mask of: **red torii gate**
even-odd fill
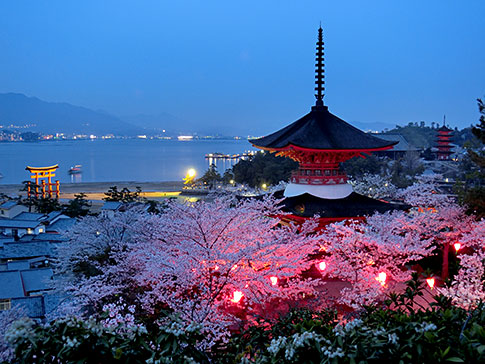
[[[32,191],[30,180],[27,186],[27,194],[29,198],[34,194],[37,199],[41,193],[43,199],[44,198],[48,197],[52,198],[55,192],[55,197],[59,199],[60,193],[60,183],[58,180],[53,183],[51,178],[55,176],[55,170],[59,167],[57,163],[56,165],[45,167],[33,167],[27,166],[26,168],[31,174],[31,178],[36,180],[35,181],[34,191]],[[41,180],[41,184],[39,186],[39,179]],[[47,178],[47,182],[48,183],[43,179]],[[39,191],[39,187],[41,188],[41,192]]]

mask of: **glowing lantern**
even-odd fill
[[[318,266],[319,270],[324,271],[326,268],[327,267],[326,262],[323,261],[319,263]]]
[[[278,282],[278,278],[275,276],[271,276],[270,279],[272,285],[275,286],[276,286]]]
[[[456,252],[458,252],[461,247],[461,244],[459,243],[455,243],[454,246]]]
[[[428,285],[431,289],[433,289],[435,284],[435,279],[433,278],[427,278],[426,281]]]
[[[235,303],[241,302],[239,301],[242,299],[243,295],[244,294],[240,291],[234,291],[233,294],[233,298],[230,300]]]
[[[386,284],[387,274],[384,272],[380,272],[376,278],[375,278],[383,287]]]
[[[196,170],[193,168],[189,168],[187,172],[185,177],[183,178],[184,182],[184,184],[190,184],[194,183],[194,180],[196,176]]]

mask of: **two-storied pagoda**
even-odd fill
[[[324,54],[323,31],[321,26],[318,31],[318,36],[316,58],[316,84],[315,91],[316,103],[308,114],[277,132],[261,138],[250,140],[253,146],[287,157],[299,162],[299,169],[292,174],[290,181],[284,192],[284,209],[292,214],[290,218],[297,221],[307,217],[318,215],[326,222],[338,221],[348,218],[362,217],[376,212],[382,212],[399,207],[389,203],[369,198],[354,192],[351,185],[347,181],[347,176],[340,168],[340,163],[357,156],[365,157],[364,153],[391,149],[397,142],[380,139],[364,132],[356,128],[329,112],[328,107],[323,104],[324,92]]]

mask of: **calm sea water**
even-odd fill
[[[95,182],[128,181],[148,182],[157,181],[172,181],[181,180],[189,168],[195,168],[199,176],[205,172],[209,165],[209,161],[205,159],[205,154],[217,152],[227,154],[235,154],[254,149],[247,140],[194,140],[190,141],[130,139],[124,140],[111,139],[107,140],[50,141],[31,143],[0,143],[0,172],[3,176],[0,180],[0,184],[16,184],[29,179],[29,173],[25,170],[25,166],[47,166],[55,164],[59,164],[55,179],[65,183],[70,182]],[[220,173],[237,162],[229,160],[225,161],[220,160],[215,163]],[[82,165],[82,175],[68,175],[69,168],[78,164]]]

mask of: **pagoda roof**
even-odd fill
[[[442,126],[441,127],[437,129],[437,131],[446,132],[452,132],[453,130],[444,125]]]
[[[285,198],[281,203],[284,211],[300,217],[312,217],[317,215],[323,218],[347,218],[368,216],[377,212],[382,213],[394,210],[407,210],[412,207],[410,205],[393,203],[378,200],[353,192],[349,196],[339,199],[327,199],[316,197],[307,193],[298,196]]]
[[[311,150],[359,150],[368,151],[389,149],[399,141],[384,140],[366,133],[356,128],[328,111],[328,107],[321,105],[312,107],[311,112],[286,127],[267,136],[250,140],[253,146],[263,149],[272,150],[282,150],[294,147]]]

